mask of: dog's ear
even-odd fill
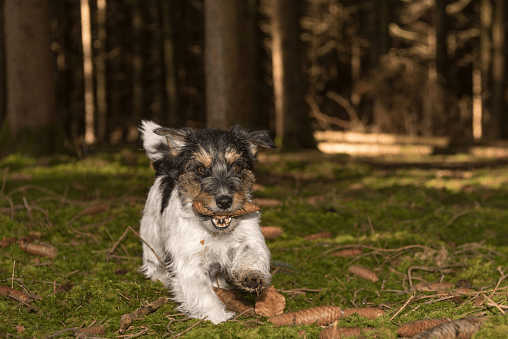
[[[167,144],[169,148],[169,152],[171,156],[175,156],[180,153],[181,150],[185,147],[186,143],[187,136],[191,129],[185,128],[179,129],[175,129],[163,127],[160,127],[152,131],[157,135],[165,137]]]
[[[273,142],[269,135],[268,131],[264,130],[255,131],[251,131],[242,127],[237,125],[230,130],[239,137],[245,139],[249,142],[250,150],[256,156],[258,147],[275,148],[277,147]]]
[[[139,128],[143,142],[143,147],[149,158],[153,161],[159,160],[169,153],[172,157],[179,153],[185,144],[187,134],[190,133],[189,129],[176,129],[166,128],[159,125],[152,121],[143,120]]]

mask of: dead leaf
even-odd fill
[[[273,285],[268,288],[256,299],[255,310],[256,314],[264,316],[272,316],[282,314],[284,310],[285,306],[285,297],[276,291]]]

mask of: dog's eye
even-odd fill
[[[199,166],[196,170],[197,173],[201,175],[205,175],[206,173],[206,168],[202,166]]]
[[[235,172],[239,172],[241,169],[242,168],[238,165],[236,164],[232,166],[232,171]]]

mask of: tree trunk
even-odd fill
[[[164,109],[164,93],[163,68],[162,58],[163,54],[162,49],[162,27],[160,13],[160,0],[150,0],[146,2],[149,8],[149,12],[151,24],[150,35],[150,65],[151,73],[149,79],[153,99],[151,100],[150,107],[151,116],[157,121],[161,122],[163,125],[167,125],[165,121],[161,121],[162,117],[162,112]]]
[[[97,57],[95,58],[96,70],[96,89],[97,111],[97,137],[99,142],[104,142],[106,137],[107,125],[107,107],[106,84],[107,75],[106,74],[106,27],[106,0],[97,0],[97,40],[100,45],[97,48]]]
[[[83,63],[85,108],[85,143],[90,145],[96,143],[96,120],[94,102],[94,91],[93,70],[92,47],[92,42],[90,9],[88,0],[80,0],[81,8],[81,31],[83,51]]]
[[[489,121],[492,114],[491,104],[492,94],[491,72],[492,68],[492,41],[491,37],[492,21],[492,5],[491,0],[481,0],[480,19],[481,19],[480,32],[480,62],[482,89],[482,131],[490,131]],[[483,133],[482,138],[485,138],[485,133]]]
[[[4,1],[6,67],[7,85],[7,119],[12,140],[16,140],[22,131],[28,129],[39,130],[42,134],[47,133],[49,127],[55,123],[55,86],[54,75],[55,69],[54,58],[50,49],[51,40],[50,21],[50,5],[49,0],[25,0],[21,1]],[[33,146],[38,147],[40,151],[51,151],[48,149],[44,150],[44,146],[50,147],[51,143],[55,141],[55,134],[46,139],[36,140]],[[29,133],[25,135],[28,140],[43,136]]]
[[[241,72],[238,32],[239,26],[237,19],[237,7],[239,2],[235,0],[204,0],[204,45],[205,49],[204,54],[205,76],[206,108],[207,127],[227,128],[235,124],[247,125],[250,118],[243,110],[241,96],[243,92],[245,74]]]
[[[309,121],[308,110],[304,100],[303,76],[300,55],[298,17],[294,0],[272,0],[272,47],[273,81],[275,100],[276,130],[276,143],[284,150],[293,150],[315,146]]]
[[[180,116],[184,113],[179,111],[178,85],[175,49],[174,22],[173,10],[171,1],[161,0],[162,25],[163,47],[165,78],[165,88],[167,104],[168,117],[162,120],[167,121],[170,126],[180,126],[184,120]]]
[[[142,43],[142,35],[143,23],[141,11],[141,0],[133,0],[132,17],[132,84],[133,88],[132,101],[132,118],[135,122],[139,122],[143,115],[142,113],[144,104],[143,99],[144,94],[143,83],[143,68]]]
[[[369,15],[370,50],[370,67],[373,68],[379,65],[380,57],[388,52],[390,45],[389,31],[390,17],[391,10],[389,0],[373,0],[370,5],[371,9]]]
[[[239,57],[242,61],[240,66],[243,76],[241,80],[243,86],[240,89],[240,106],[244,114],[250,118],[246,127],[257,128],[268,125],[268,122],[263,122],[262,117],[259,113],[258,94],[258,75],[259,55],[258,50],[259,48],[257,32],[257,11],[259,4],[259,0],[245,0],[237,2],[238,8],[237,7],[239,22]]]
[[[5,44],[4,21],[4,0],[0,0],[0,128],[3,124],[4,120],[6,116],[6,85],[5,52]]]
[[[436,62],[436,69],[438,80],[442,85],[447,84],[447,69],[448,65],[447,46],[447,41],[446,10],[446,0],[436,0],[435,24],[436,34],[436,52],[435,56]]]
[[[494,3],[494,12],[492,26],[492,45],[493,49],[492,62],[492,114],[488,123],[490,127],[488,135],[489,139],[496,140],[501,137],[504,125],[505,109],[505,26],[504,22],[505,14],[505,0],[496,0]]]

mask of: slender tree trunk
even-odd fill
[[[50,5],[49,0],[34,0],[12,1],[4,1],[6,67],[7,87],[7,119],[9,124],[11,138],[15,139],[20,131],[27,129],[44,129],[55,123],[55,105],[54,58],[50,49],[51,40],[50,21]],[[38,140],[40,144],[45,144],[49,140]]]
[[[447,69],[448,65],[447,48],[447,28],[446,24],[447,20],[446,13],[446,0],[436,0],[435,24],[436,34],[436,52],[435,56],[436,62],[436,69],[438,80],[442,85],[447,84]]]
[[[237,7],[239,3],[235,0],[204,0],[204,37],[205,49],[204,53],[205,75],[206,109],[207,127],[227,128],[235,124],[247,125],[251,117],[244,113],[241,106],[242,102],[240,97],[244,84],[241,77],[240,59],[238,33],[239,25],[237,21]]]
[[[106,84],[106,40],[107,36],[106,27],[106,0],[97,0],[97,40],[100,45],[97,48],[97,57],[95,58],[96,72],[96,90],[97,112],[97,137],[99,142],[104,142],[106,137],[107,125],[107,107]]]
[[[245,0],[237,2],[238,6],[239,42],[239,58],[241,61],[241,72],[243,75],[240,79],[242,87],[240,89],[240,100],[239,104],[243,112],[249,119],[247,127],[255,127],[257,128],[268,125],[262,122],[260,118],[258,100],[258,62],[259,56],[258,50],[259,46],[257,42],[257,11],[260,0]]]
[[[81,32],[83,51],[83,63],[85,108],[85,143],[90,145],[95,143],[97,138],[96,133],[96,120],[94,102],[94,93],[93,70],[92,47],[91,26],[90,9],[88,0],[81,0]]]
[[[370,67],[372,68],[378,66],[380,61],[381,56],[387,53],[390,47],[389,28],[391,10],[389,0],[373,0],[370,4],[371,8],[369,15],[370,54]]]
[[[0,128],[3,124],[4,120],[6,116],[6,85],[5,52],[5,43],[4,20],[4,0],[0,0]]]
[[[137,122],[141,120],[143,108],[143,96],[144,92],[143,85],[143,72],[142,41],[142,35],[143,23],[141,11],[141,0],[133,0],[132,17],[132,70],[133,74],[132,83],[133,88],[132,105],[132,119]]]
[[[163,69],[164,69],[162,61],[162,41],[160,11],[160,0],[149,0],[147,3],[149,7],[149,12],[151,20],[151,26],[150,34],[151,38],[150,49],[151,78],[150,83],[151,83],[153,99],[150,105],[151,114],[155,120],[159,121],[165,125],[167,120],[161,121],[164,104],[164,94]]]
[[[304,99],[303,77],[302,66],[300,57],[298,17],[294,0],[272,0],[272,46],[273,80],[275,99],[276,129],[276,141],[283,150],[293,150],[315,146],[309,121],[308,108]]]
[[[492,62],[492,114],[489,123],[490,126],[488,136],[490,139],[495,140],[501,137],[504,125],[504,118],[506,114],[505,109],[505,24],[505,0],[496,0],[495,2],[492,29],[492,45],[493,49]]]
[[[182,112],[179,111],[178,82],[176,68],[175,43],[174,29],[173,10],[171,1],[161,0],[162,26],[163,46],[165,77],[165,88],[168,111],[168,117],[165,119],[170,126],[177,126],[181,125],[183,119],[181,117]]]
[[[491,81],[492,59],[492,41],[491,37],[492,21],[492,5],[491,0],[481,0],[480,19],[481,19],[480,34],[480,63],[482,87],[482,131],[484,131],[482,138],[485,138],[485,131],[489,131],[487,134],[490,134],[490,121],[492,114],[492,109],[491,105],[492,99],[492,85]]]

